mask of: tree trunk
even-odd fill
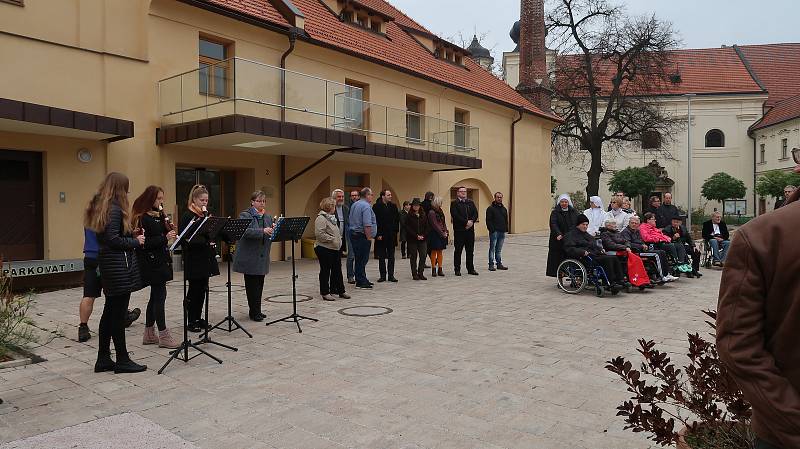
[[[591,165],[587,175],[588,180],[586,189],[587,195],[587,200],[592,196],[597,196],[599,191],[600,177],[603,171],[601,158],[602,154],[601,147],[599,144],[595,144],[589,150],[591,157]]]

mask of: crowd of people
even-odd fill
[[[95,299],[104,292],[106,299],[98,330],[99,344],[95,372],[133,373],[148,369],[130,359],[124,330],[142,314],[140,309],[129,310],[131,293],[149,287],[150,293],[145,315],[142,343],[172,349],[181,347],[168,328],[165,313],[167,282],[173,279],[172,259],[169,246],[187,228],[208,216],[209,192],[205,186],[195,185],[189,193],[186,210],[175,226],[163,210],[164,189],[150,185],[130,204],[128,196],[129,182],[125,175],[117,172],[108,174],[87,207],[84,216],[84,296],[80,306],[79,341],[84,342],[91,338],[88,323]],[[313,226],[316,241],[314,250],[319,262],[319,287],[322,300],[348,299],[342,265],[344,258],[347,282],[359,289],[373,289],[366,270],[374,246],[374,255],[378,260],[378,282],[395,283],[395,248],[401,245],[401,259],[408,258],[413,281],[427,280],[426,269],[431,268],[430,277],[444,277],[444,252],[452,240],[454,247],[454,275],[461,276],[462,253],[466,253],[466,274],[478,276],[474,263],[475,225],[479,220],[478,211],[464,187],[457,188],[457,198],[450,203],[451,229],[445,218],[443,199],[427,191],[423,201],[415,197],[398,208],[390,190],[381,191],[376,202],[371,188],[350,191],[351,204],[346,204],[344,190],[337,189],[321,201]],[[267,318],[261,308],[265,277],[269,272],[272,237],[277,224],[266,211],[266,195],[260,190],[250,195],[250,207],[238,215],[250,223],[234,247],[232,269],[243,275],[250,319],[259,322]],[[203,332],[212,328],[202,314],[208,295],[210,278],[219,275],[216,237],[203,227],[190,238],[180,242],[184,278],[188,285],[185,301],[188,332]],[[489,271],[508,270],[502,262],[502,245],[510,225],[502,194],[498,192],[486,211],[486,221],[490,234]],[[112,340],[117,360],[110,356]]]
[[[550,215],[550,236],[546,275],[557,278],[559,265],[567,258],[579,259],[589,257],[602,267],[612,285],[627,288],[631,275],[621,263],[631,258],[636,266],[640,258],[651,262],[655,269],[653,283],[673,282],[683,274],[690,278],[699,278],[702,255],[684,222],[684,218],[674,204],[670,193],[664,193],[663,198],[653,195],[649,200],[649,206],[641,218],[632,208],[630,198],[617,191],[606,209],[600,196],[592,196],[589,200],[589,208],[580,213],[574,206],[568,194],[560,195]],[[731,239],[726,225],[722,220],[721,214],[714,212],[709,220],[703,224],[702,238],[709,246],[713,265],[723,267]]]

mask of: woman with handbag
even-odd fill
[[[131,293],[141,289],[141,281],[137,258],[133,251],[143,246],[146,240],[145,235],[139,234],[134,238],[128,196],[129,180],[125,175],[115,172],[108,174],[100,187],[98,204],[89,221],[90,227],[97,235],[99,245],[98,262],[103,291],[106,297],[104,308],[99,325],[98,357],[94,368],[95,372],[113,371],[117,373],[131,373],[144,371],[148,367],[135,363],[130,359],[125,340],[125,320]],[[110,345],[113,339],[116,356],[116,362],[111,358]]]
[[[157,344],[162,348],[174,349],[180,346],[179,342],[175,341],[166,325],[165,316],[166,282],[172,280],[173,274],[171,260],[168,248],[168,241],[176,238],[176,232],[163,211],[164,190],[159,187],[151,185],[135,200],[132,209],[133,221],[136,227],[141,229],[146,238],[145,244],[137,250],[143,285],[150,285],[150,296],[146,310],[145,329],[143,339],[143,345]],[[158,334],[156,335],[154,325],[158,325]]]

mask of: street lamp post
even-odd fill
[[[687,94],[687,173],[687,193],[688,191],[687,200],[687,228],[691,233],[692,193],[692,162],[691,139],[691,106],[692,94]]]

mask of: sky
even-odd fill
[[[631,15],[647,15],[654,14],[659,18],[671,22],[685,48],[709,48],[724,45],[787,42],[800,42],[797,23],[800,17],[800,0],[610,0],[613,4],[624,5]],[[450,39],[460,45],[459,32],[468,45],[474,33],[483,37],[483,46],[491,50],[496,59],[501,57],[503,51],[512,51],[515,45],[508,36],[511,26],[519,17],[519,0],[387,0],[392,4],[437,35]]]

